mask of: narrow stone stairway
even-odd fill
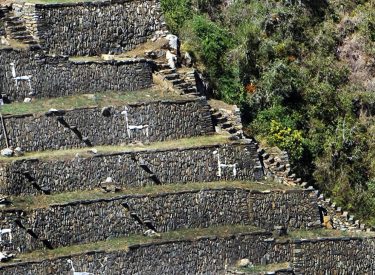
[[[216,132],[221,133],[221,132],[225,132],[231,135],[231,139],[234,140],[241,139],[244,137],[242,128],[243,128],[240,116],[236,114],[236,111],[232,111],[228,110],[212,108],[211,111],[213,122],[214,123]]]
[[[21,18],[17,16],[8,16],[4,18],[5,26],[5,30],[6,36],[8,39],[12,39],[23,44],[32,45],[38,45],[38,41],[36,41],[36,40],[27,29],[25,23],[25,21]]]
[[[169,82],[173,87],[173,89],[177,90],[178,91],[182,94],[190,96],[201,96],[199,92],[197,90],[196,85],[195,85],[184,80],[181,76],[177,69],[171,69],[168,64],[162,63],[157,63],[157,72],[164,80]]]
[[[267,148],[259,148],[258,151],[259,156],[262,160],[266,176],[282,184],[293,186],[300,186],[303,188],[315,190],[316,195],[318,199],[318,203],[322,213],[323,225],[328,228],[334,228],[343,231],[358,231],[356,232],[365,231],[369,232],[373,230],[358,220],[355,220],[355,217],[336,205],[331,199],[327,198],[312,186],[308,186],[308,182],[303,182],[301,178],[292,173],[287,152],[283,151],[279,154],[272,152]]]

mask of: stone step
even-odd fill
[[[271,156],[267,153],[263,153],[262,156],[263,159],[265,160],[269,158]]]
[[[186,96],[193,97],[198,97],[201,95],[198,93],[189,93],[187,94],[186,95]]]
[[[18,25],[16,26],[10,26],[6,27],[6,30],[10,32],[15,33],[13,32],[25,31],[27,30],[25,26],[23,25]]]
[[[169,81],[175,86],[183,83],[184,83],[184,81],[180,79],[176,79],[174,80]]]
[[[170,66],[168,64],[162,63],[157,63],[157,68],[160,70],[158,71],[166,69],[170,69]]]
[[[38,42],[34,40],[27,40],[22,42],[25,44],[32,45],[38,45]],[[40,48],[39,46],[38,48]]]
[[[8,20],[6,17],[5,20],[3,21],[5,21],[7,26],[22,26],[24,25],[24,21],[20,19],[16,20]]]
[[[176,73],[176,70],[174,69],[163,69],[165,70],[160,70],[159,73],[167,75],[170,74]]]
[[[197,89],[194,87],[192,87],[189,83],[188,85],[185,89],[184,87],[184,92],[189,93],[197,93]]]
[[[168,80],[173,80],[178,79],[181,77],[176,73],[170,73],[172,74],[167,74],[163,77]]]
[[[212,115],[213,117],[218,118],[222,117],[223,116],[221,112],[213,112]]]
[[[220,123],[224,123],[228,121],[227,118],[228,117],[220,117],[215,119],[218,121],[216,122]]]
[[[12,34],[11,38],[18,40],[33,40],[34,38],[32,36],[28,35],[17,35],[13,36]]]
[[[226,122],[222,124],[222,128],[225,129],[227,129],[233,127],[233,124],[229,122]]]
[[[233,128],[226,129],[226,132],[227,130],[230,134],[234,134],[238,132],[237,131],[236,129],[232,127]]]
[[[190,86],[191,85],[185,82],[182,83],[175,86],[176,88],[181,89],[185,91],[186,90],[187,92],[187,90]]]
[[[29,36],[30,34],[27,30],[26,32],[26,28],[25,30],[17,31],[12,32],[10,36],[14,37],[17,36]]]

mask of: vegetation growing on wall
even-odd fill
[[[240,0],[232,1],[206,0],[161,0],[167,22],[171,29],[183,39],[183,49],[191,53],[196,63],[210,81],[214,91],[214,96],[236,104],[242,107],[249,134],[254,135],[262,142],[288,150],[299,174],[311,180],[329,195],[335,198],[340,205],[375,225],[375,103],[375,82],[373,66],[375,51],[375,8],[372,2],[363,0],[301,1],[275,1]]]

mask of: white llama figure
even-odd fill
[[[3,235],[8,234],[9,236],[9,240],[10,244],[12,242],[12,238],[11,229],[0,229],[0,244],[2,241]]]
[[[126,126],[128,137],[131,138],[132,136],[132,131],[134,131],[141,130],[144,135],[146,135],[147,139],[149,136],[149,125],[129,125],[128,116],[128,109],[125,105],[125,109],[121,114],[125,115]]]
[[[218,168],[218,172],[217,174],[220,178],[222,175],[222,169],[225,168],[232,168],[232,172],[234,177],[238,176],[237,175],[237,167],[236,169],[237,163],[231,164],[227,164],[226,157],[223,164],[221,161],[220,155],[219,151],[214,151],[213,154],[217,154]]]
[[[94,275],[93,273],[87,272],[76,272],[74,267],[73,264],[72,260],[68,259],[67,261],[71,266],[71,270],[73,273],[73,275]]]
[[[22,81],[27,81],[30,89],[29,95],[33,95],[34,94],[32,90],[31,79],[32,75],[18,76],[17,76],[15,67],[15,63],[13,62],[11,63],[10,63],[12,75],[13,80],[15,80],[15,83],[17,91],[18,91],[19,86],[19,82]],[[27,95],[25,91],[25,93],[25,98]]]

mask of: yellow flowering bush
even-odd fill
[[[276,121],[272,119],[271,123],[271,127],[270,131],[271,131],[269,138],[269,142],[273,145],[277,146],[281,149],[287,151],[292,158],[292,159],[297,160],[301,158],[303,154],[304,147],[303,146],[304,138],[303,140],[302,132],[298,130],[294,130],[289,127],[287,127]]]

